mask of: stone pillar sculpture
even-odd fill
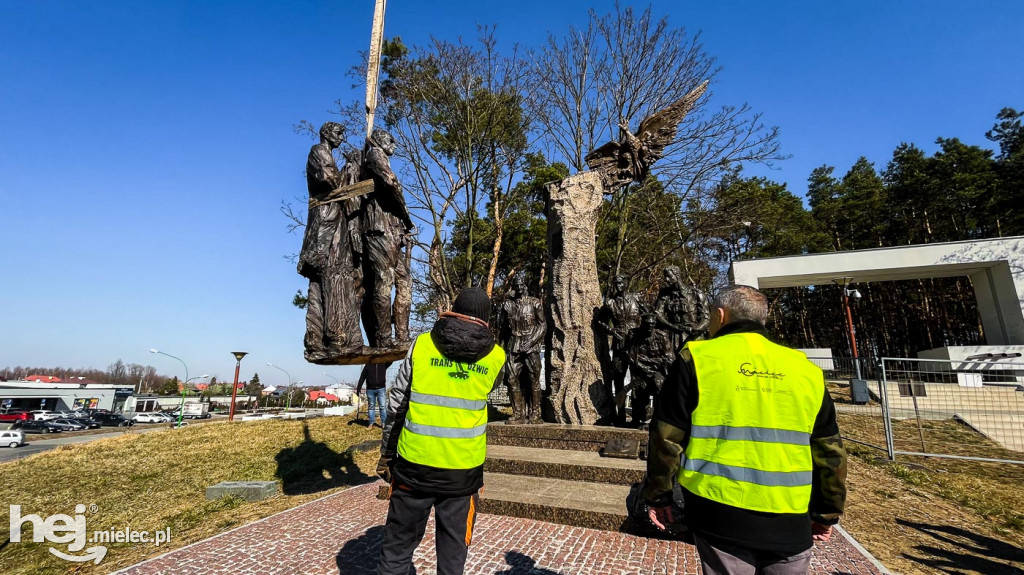
[[[595,351],[595,335],[592,326],[595,312],[601,305],[601,293],[597,275],[595,229],[604,191],[600,175],[595,172],[583,172],[548,186],[547,218],[551,276],[549,286],[550,344],[547,355],[549,363],[549,399],[556,423],[593,425],[603,415],[608,415],[610,402],[604,387],[600,362]]]
[[[604,194],[647,177],[651,165],[663,156],[666,147],[674,141],[679,123],[703,94],[707,86],[705,81],[678,100],[641,121],[635,135],[624,122],[620,127],[621,137],[590,152],[585,158],[591,171],[577,174],[547,186],[548,247],[551,278],[547,303],[550,323],[550,342],[548,350],[549,398],[554,417],[559,423],[594,424],[600,419],[611,420],[614,412],[604,387],[601,366],[595,348],[594,322],[602,300],[597,278],[595,233],[597,218]]]
[[[540,350],[544,340],[546,323],[541,302],[528,294],[525,280],[522,275],[512,277],[510,295],[502,304],[498,322],[499,340],[507,355],[504,376],[514,413],[508,423],[517,424],[528,422],[532,424],[542,423],[541,388],[540,382],[541,364]]]

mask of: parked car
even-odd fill
[[[101,423],[98,421],[89,417],[77,417],[70,420],[78,423],[82,425],[87,429],[95,429],[101,427]]]
[[[17,421],[12,425],[12,429],[19,429],[27,433],[59,433],[63,431],[61,427],[53,424],[52,422],[39,420],[27,420],[23,421]]]
[[[78,421],[66,418],[59,418],[50,422],[56,425],[62,426],[63,431],[80,431],[86,429],[86,426],[79,422]]]
[[[11,410],[0,414],[0,421],[5,421],[9,422],[30,420],[35,419],[30,412],[22,410]]]
[[[56,419],[60,416],[50,410],[34,410],[30,412],[33,416],[35,420],[46,421]]]
[[[0,446],[7,446],[12,448],[16,448],[25,443],[24,438],[24,433],[20,430],[6,430],[4,431],[0,431]]]
[[[132,418],[135,422],[140,423],[164,423],[165,421],[163,417],[157,414],[153,413],[137,413]]]
[[[162,412],[157,412],[159,413],[154,413],[154,415],[161,418],[164,423],[171,423],[176,421],[176,418],[172,415],[168,413]]]
[[[132,426],[136,423],[120,414],[106,413],[98,413],[93,416],[103,427],[128,427]]]

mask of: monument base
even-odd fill
[[[647,433],[640,430],[558,424],[528,425],[491,424],[487,427],[488,453],[484,467],[485,487],[481,494],[480,512],[540,520],[567,525],[633,533],[649,537],[677,538],[671,534],[658,533],[631,514],[627,500],[645,476],[646,462],[637,458],[624,458],[625,450],[615,450],[618,457],[611,457],[607,446],[646,446]]]
[[[392,348],[376,348],[365,346],[349,351],[339,352],[326,351],[322,352],[304,352],[306,361],[319,365],[359,365],[394,362],[402,359],[407,355],[411,342]]]

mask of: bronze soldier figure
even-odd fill
[[[679,268],[675,265],[664,268],[664,285],[659,292],[655,311],[658,327],[667,331],[671,339],[674,351],[678,353],[688,339],[704,332],[708,326],[709,314],[704,297],[698,291],[683,283],[682,276]]]
[[[628,281],[619,274],[612,280],[610,293],[599,313],[599,319],[596,325],[605,337],[611,336],[611,358],[601,357],[601,359],[609,362],[605,384],[608,396],[615,398],[616,412],[614,418],[614,425],[624,425],[626,421],[624,389],[624,380],[629,368],[629,361],[626,346],[626,341],[630,331],[639,326],[641,317],[645,310],[639,294],[634,292],[628,292]]]
[[[307,359],[315,359],[360,349],[363,342],[359,327],[358,309],[360,305],[358,289],[360,273],[355,269],[352,237],[349,232],[350,223],[357,215],[358,199],[355,205],[349,202],[318,203],[337,188],[356,182],[356,171],[351,164],[339,171],[332,153],[343,141],[343,127],[337,123],[327,122],[320,129],[320,142],[311,147],[306,166],[306,173],[310,202],[305,233],[297,267],[298,273],[309,280],[308,298],[304,344]]]
[[[540,377],[541,365],[540,352],[546,329],[546,324],[540,300],[528,295],[525,280],[521,274],[512,278],[509,295],[502,306],[499,319],[499,341],[507,356],[505,375],[508,392],[513,408],[513,417],[507,422],[513,424],[530,423],[543,423],[542,415]]]
[[[657,398],[670,366],[673,362],[676,354],[670,336],[665,332],[656,328],[657,320],[654,314],[644,314],[639,327],[631,331],[626,343],[626,347],[633,395],[631,424],[640,429],[649,418],[648,405],[652,396]]]
[[[363,279],[365,294],[362,304],[363,327],[371,347],[390,348],[395,346],[392,325],[399,339],[409,341],[408,325],[411,297],[406,297],[407,291],[404,281],[409,275],[408,261],[401,250],[413,225],[402,194],[401,185],[390,166],[390,156],[395,152],[396,142],[387,131],[376,129],[368,139],[364,150],[362,179],[373,179],[375,190],[364,199],[361,221],[363,233]],[[392,290],[397,285],[399,296],[392,307]]]

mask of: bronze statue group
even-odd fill
[[[704,334],[708,324],[707,304],[700,292],[684,282],[678,266],[667,266],[663,273],[663,284],[653,305],[648,305],[639,293],[628,291],[628,282],[623,276],[615,276],[612,280],[608,296],[596,314],[594,326],[606,393],[614,402],[614,416],[608,424],[626,427],[627,397],[632,397],[630,427],[643,427],[653,414],[651,400],[656,401],[669,367],[686,342]],[[540,300],[529,295],[522,274],[511,279],[507,298],[501,306],[498,321],[498,341],[509,354],[504,375],[513,412],[508,424],[542,423],[541,352],[545,334],[545,318]]]
[[[307,328],[304,343],[306,360],[316,363],[330,362],[340,357],[364,355],[364,342],[360,327],[361,318],[369,348],[386,349],[407,347],[410,337],[411,282],[409,260],[413,224],[403,198],[401,186],[390,166],[390,157],[395,151],[395,139],[385,130],[374,130],[363,149],[346,152],[344,167],[338,168],[332,153],[343,142],[343,127],[328,121],[319,129],[320,140],[310,151],[306,167],[306,175],[310,201],[305,233],[298,263],[298,273],[309,280],[306,323]],[[361,182],[372,182],[372,192],[351,197],[339,193]]]

